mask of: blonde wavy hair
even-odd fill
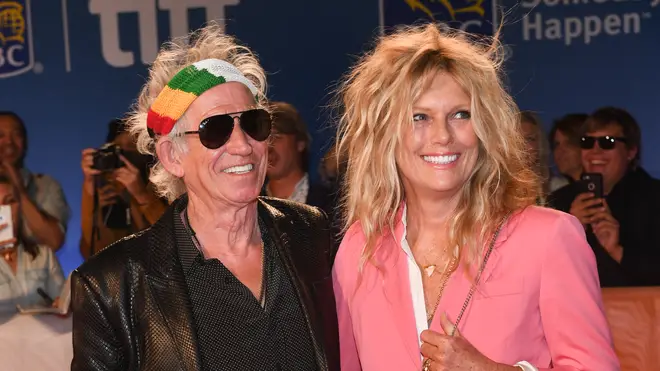
[[[213,58],[223,60],[235,66],[255,85],[259,92],[257,106],[265,106],[266,80],[265,74],[255,54],[246,47],[238,45],[234,38],[224,33],[221,25],[216,22],[209,22],[206,26],[184,37],[171,40],[163,45],[149,71],[149,76],[148,80],[141,90],[136,102],[127,119],[127,127],[130,133],[136,137],[138,151],[157,157],[155,146],[156,140],[148,135],[146,122],[148,111],[158,95],[173,77],[182,69],[201,60]],[[183,180],[169,173],[158,160],[151,170],[149,180],[155,187],[159,195],[172,201],[186,192]],[[186,130],[186,126],[192,124],[185,121],[185,114],[175,125],[172,131],[169,135],[175,144],[175,148],[180,152],[186,152],[185,142],[181,133]]]
[[[449,222],[447,236],[450,246],[459,246],[459,256],[463,264],[471,265],[481,258],[484,243],[496,229],[507,214],[535,203],[538,194],[536,173],[530,168],[521,131],[518,110],[512,99],[507,93],[500,78],[500,70],[503,60],[498,38],[499,32],[487,43],[460,32],[438,25],[430,24],[400,28],[390,35],[381,37],[374,50],[365,55],[349,73],[339,88],[340,103],[343,107],[339,121],[338,143],[340,153],[347,153],[347,167],[344,188],[343,208],[346,228],[359,221],[367,242],[362,253],[361,268],[372,259],[379,239],[393,232],[397,211],[405,197],[401,179],[395,159],[395,154],[402,144],[401,139],[404,130],[412,130],[413,104],[428,87],[438,72],[448,72],[471,97],[472,124],[479,141],[479,152],[475,167],[461,191],[454,217]]]

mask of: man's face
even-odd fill
[[[624,142],[615,139],[613,148],[609,149],[603,149],[596,139],[592,148],[582,148],[581,154],[583,166],[586,172],[593,173],[599,173],[603,175],[603,181],[606,191],[610,190],[621,180],[628,170],[631,162],[635,157],[637,152],[637,148],[628,148]],[[585,137],[601,138],[607,136],[615,138],[624,138],[623,130],[619,124],[611,124],[602,128],[586,133]]]
[[[256,140],[242,130],[240,123],[241,112],[251,109],[255,104],[254,97],[244,85],[236,82],[229,82],[215,87],[205,92],[193,102],[186,113],[186,118],[192,125],[190,129],[197,130],[201,121],[214,115],[231,114],[234,119],[231,137],[219,148],[209,149],[201,143],[198,135],[186,135],[188,150],[181,159],[184,171],[183,178],[188,191],[209,202],[216,201],[238,205],[243,205],[254,201],[259,195],[265,179],[268,162],[268,142]]]
[[[267,174],[269,179],[274,180],[280,179],[301,168],[301,155],[305,148],[305,142],[297,140],[296,135],[280,133],[273,131],[269,148],[269,165]]]

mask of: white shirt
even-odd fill
[[[411,296],[417,331],[418,341],[421,347],[420,333],[428,329],[426,306],[424,292],[422,277],[422,273],[413,255],[409,244],[407,240],[407,207],[404,203],[404,207],[402,215],[402,220],[404,228],[400,243],[403,250],[406,254],[408,263],[408,270]]]

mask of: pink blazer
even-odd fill
[[[512,365],[524,359],[540,369],[566,370],[611,371],[621,369],[614,351],[610,330],[605,318],[594,255],[586,241],[583,228],[574,217],[555,210],[537,207],[530,207],[510,218],[501,231],[475,294],[459,325],[460,333],[484,355],[497,362]],[[406,256],[400,245],[404,229],[400,211],[393,237],[390,233],[381,238],[374,258],[382,266],[380,271],[371,263],[364,267],[359,285],[359,260],[365,240],[359,224],[352,225],[341,244],[333,267],[333,278],[339,324],[341,371],[421,370],[421,359],[410,289]],[[456,319],[470,288],[470,280],[458,269],[447,284],[436,313],[446,312],[452,321]],[[437,315],[429,328],[442,333]]]

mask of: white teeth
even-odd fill
[[[224,173],[241,174],[243,174],[252,171],[252,170],[254,166],[253,164],[245,164],[247,165],[236,166],[223,170]]]
[[[459,156],[457,153],[453,155],[431,156],[423,156],[424,161],[425,161],[436,164],[448,164],[453,162],[457,160]]]
[[[591,164],[596,165],[604,165],[605,163],[605,161],[599,160],[593,160],[592,159]]]

